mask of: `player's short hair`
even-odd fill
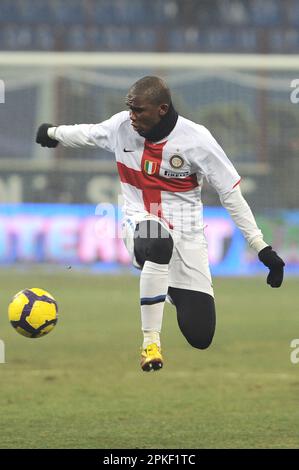
[[[131,99],[136,96],[141,96],[147,99],[151,103],[159,105],[162,104],[171,104],[171,94],[169,88],[165,82],[161,78],[154,76],[145,76],[133,84],[130,89],[126,97],[127,103]]]

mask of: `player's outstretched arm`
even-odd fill
[[[55,127],[50,124],[42,124],[37,131],[36,142],[44,147],[56,147],[60,142],[64,147],[79,148],[94,148],[99,147],[111,152],[115,151],[118,129],[119,127],[124,121],[129,120],[129,115],[128,111],[123,111],[100,123],[94,124],[86,124],[60,125]]]
[[[102,125],[100,124],[95,126],[91,124],[83,124],[67,125],[63,125],[56,127],[50,124],[42,124],[38,129],[36,138],[36,142],[44,147],[56,147],[60,143],[65,147],[79,148],[90,147],[96,147],[95,143],[91,136],[91,129],[94,128],[96,129]]]
[[[267,246],[261,250],[258,254],[259,260],[270,270],[267,279],[267,283],[272,287],[277,288],[281,286],[283,279],[284,269],[285,263],[277,254],[272,248],[271,246]]]
[[[48,130],[49,128],[53,128],[53,124],[44,123],[38,128],[36,138],[36,143],[40,144],[43,147],[54,148],[58,146],[59,141],[53,138],[50,138],[48,134]]]

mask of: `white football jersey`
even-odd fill
[[[132,127],[128,111],[124,111],[99,124],[83,124],[71,126],[60,126],[55,129],[55,138],[60,141],[63,145],[73,147],[101,147],[115,154],[124,200],[124,213],[129,216],[139,213],[148,213],[153,214],[162,219],[172,228],[176,230],[191,231],[201,229],[203,225],[201,190],[204,176],[215,189],[222,200],[239,182],[241,178],[223,150],[206,128],[183,117],[179,116],[176,125],[170,134],[159,142],[153,143],[140,136]]]

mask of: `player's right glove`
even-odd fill
[[[47,132],[50,127],[54,127],[52,124],[44,123],[38,129],[36,137],[36,143],[40,144],[43,147],[54,148],[58,146],[59,141],[55,139],[53,139],[49,137]]]
[[[267,278],[267,283],[272,287],[276,288],[281,286],[283,279],[284,269],[285,263],[277,254],[272,248],[271,246],[267,246],[258,253],[259,260],[267,267],[268,267],[270,271]]]

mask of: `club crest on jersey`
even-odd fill
[[[148,160],[145,160],[144,166],[144,170],[148,175],[152,175],[155,174],[157,168],[157,164],[158,163],[154,162]]]
[[[184,160],[180,155],[176,154],[174,155],[172,155],[169,161],[172,168],[176,169],[180,169],[184,164]]]

